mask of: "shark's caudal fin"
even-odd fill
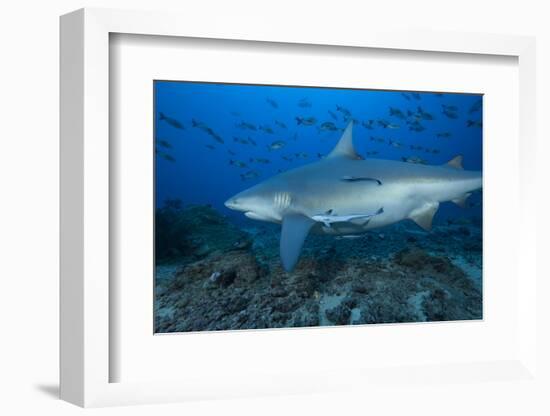
[[[426,231],[430,231],[432,226],[432,221],[435,214],[439,206],[439,202],[434,202],[432,203],[426,203],[421,207],[413,211],[409,216],[409,218]]]
[[[301,249],[309,231],[315,221],[308,217],[300,214],[288,214],[283,219],[280,243],[280,255],[283,266],[286,271],[289,272],[294,268],[300,255]]]
[[[327,159],[338,157],[345,157],[351,159],[362,159],[362,157],[358,154],[354,148],[353,141],[352,131],[353,127],[353,121],[350,121],[340,139],[332,151],[328,154]]]

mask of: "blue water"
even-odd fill
[[[163,206],[167,199],[180,199],[183,204],[209,204],[230,218],[241,223],[250,221],[240,213],[227,209],[223,204],[229,197],[282,171],[319,160],[319,156],[328,154],[341,135],[341,131],[320,130],[321,123],[332,122],[339,129],[346,127],[349,118],[337,106],[347,109],[356,121],[354,128],[354,141],[357,151],[365,157],[399,160],[413,156],[420,158],[428,164],[442,164],[459,154],[464,156],[464,168],[470,170],[482,170],[482,129],[480,124],[483,110],[474,106],[482,100],[482,95],[470,94],[341,89],[156,81],[155,86],[156,194],[157,207]],[[450,203],[443,203],[434,221],[456,216],[481,216],[481,194],[477,193],[470,198],[468,208],[462,210]],[[424,130],[417,132],[410,129],[421,114],[433,115],[433,120],[418,120]],[[313,117],[317,120],[312,127],[297,123],[296,117]],[[390,115],[390,107],[398,109],[405,115],[405,119]],[[243,121],[255,126],[258,130],[244,129],[238,126]],[[283,148],[270,150],[270,144],[282,140]],[[273,131],[273,135],[257,128],[268,125]],[[443,105],[448,106],[451,119],[443,113]],[[451,137],[439,138],[437,133],[449,132]],[[372,130],[362,126],[374,119]],[[382,127],[384,122],[390,122],[396,128]],[[269,159],[269,164],[259,163],[257,158]],[[192,119],[203,124],[193,127]],[[399,143],[400,147],[389,144],[389,140]],[[236,142],[234,137],[244,140],[246,144]],[[275,121],[284,123],[286,129],[277,125]],[[384,142],[370,140],[372,136]],[[247,165],[239,168],[240,161]],[[337,116],[335,120],[328,110]]]

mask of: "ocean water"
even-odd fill
[[[364,263],[378,266],[371,276],[402,266],[401,273],[426,277],[427,271],[416,260],[436,264],[440,257],[447,267],[456,267],[472,285],[472,297],[460,300],[464,305],[476,301],[475,313],[460,315],[460,305],[453,304],[454,315],[441,315],[441,319],[476,319],[481,318],[482,192],[474,192],[463,209],[450,202],[442,203],[434,218],[434,234],[426,233],[409,220],[373,231],[361,241],[341,241],[332,237],[308,238],[297,271],[290,273],[279,270],[277,260],[280,226],[247,218],[240,212],[228,209],[223,203],[230,197],[279,173],[320,160],[332,150],[348,123],[353,122],[353,139],[356,150],[363,157],[432,165],[441,165],[462,154],[464,170],[482,171],[482,96],[478,94],[346,89],[156,81],[154,86],[155,126],[155,172],[157,289],[163,299],[157,299],[157,330],[161,332],[201,330],[416,321],[430,320],[430,303],[440,304],[456,290],[431,275],[438,283],[413,286],[407,280],[407,303],[417,314],[396,310],[378,318],[369,308],[375,297],[374,291],[353,290],[362,280],[363,269],[354,280],[337,282],[345,267],[360,267]],[[296,301],[293,309],[276,312],[287,317],[274,320],[272,303],[259,311],[252,288],[264,277],[267,285],[256,290],[274,290],[274,280],[280,279],[288,296],[273,297],[275,303],[298,294],[290,288],[301,284],[294,281],[300,274],[332,269],[326,265],[309,264],[328,250],[341,264],[322,278],[327,281],[316,286],[302,303]],[[196,315],[187,307],[177,309],[175,302],[190,293],[208,300],[215,292],[221,301],[238,297],[235,290],[248,301],[241,309],[224,315],[223,320]],[[217,279],[232,267],[219,264],[219,253],[240,257],[235,262],[246,268],[246,260],[263,272],[252,271],[254,284],[246,284],[249,275],[234,273],[222,285]],[[323,307],[323,297],[342,300],[329,311]],[[318,303],[319,310],[307,313],[310,301]],[[220,304],[205,302],[208,310],[217,310]],[[165,282],[179,280],[180,287],[175,289]],[[193,267],[208,270],[199,275]],[[406,260],[412,250],[417,257]],[[338,315],[338,308],[343,309],[344,319]],[[189,285],[197,280],[205,280],[199,285]],[[448,269],[447,275],[460,272]],[[226,239],[231,246],[222,246]]]

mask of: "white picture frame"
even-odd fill
[[[83,407],[179,401],[201,398],[236,397],[268,394],[320,392],[345,389],[356,383],[370,386],[404,379],[463,381],[475,382],[500,375],[509,380],[523,380],[536,377],[536,304],[535,233],[536,227],[534,191],[530,180],[535,168],[534,146],[528,144],[535,142],[535,44],[533,38],[503,35],[456,33],[403,32],[371,30],[330,33],[314,26],[305,33],[298,27],[285,27],[284,31],[276,24],[243,21],[238,24],[219,20],[205,26],[202,20],[174,14],[96,9],[83,9],[61,17],[61,369],[61,398]],[[109,37],[112,33],[271,42],[342,47],[375,48],[462,54],[504,55],[518,58],[519,69],[519,203],[517,252],[519,264],[509,273],[523,273],[517,294],[518,339],[517,354],[506,360],[462,364],[448,363],[404,369],[381,368],[367,371],[343,369],[334,370],[320,382],[319,374],[314,372],[295,374],[283,373],[247,381],[237,380],[230,374],[220,374],[216,380],[192,377],[186,380],[136,383],[110,382],[110,366],[116,358],[110,349],[110,312],[111,305],[109,276],[113,262],[110,258],[110,171],[113,162],[109,153]],[[353,382],[341,384],[343,374]]]

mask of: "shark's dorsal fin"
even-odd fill
[[[446,166],[451,167],[457,169],[463,170],[462,161],[463,163],[463,157],[462,155],[458,155],[456,156],[448,162],[447,161]]]
[[[439,202],[434,202],[432,203],[427,203],[421,207],[413,211],[409,216],[409,218],[426,231],[430,231],[432,226],[432,221],[435,214],[439,206]]]
[[[353,125],[353,121],[350,121],[343,133],[339,141],[330,153],[328,154],[327,159],[338,157],[345,157],[351,159],[362,159],[362,157],[358,154],[354,148],[353,143],[353,137],[352,133]]]
[[[299,257],[304,241],[315,221],[308,217],[301,214],[289,214],[283,217],[280,244],[280,256],[284,269],[288,272],[292,271]]]

